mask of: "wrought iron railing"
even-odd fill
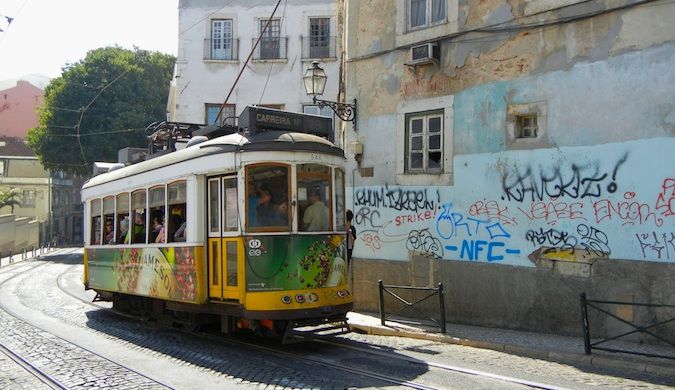
[[[238,46],[239,40],[237,39],[226,40],[222,39],[204,39],[204,47],[203,60],[221,61],[238,61]]]
[[[591,354],[592,349],[607,351],[670,359],[675,359],[675,356],[671,356],[660,354],[643,352],[632,350],[605,347],[599,345],[624,337],[638,333],[646,334],[675,348],[675,341],[655,332],[655,328],[666,324],[675,321],[675,316],[655,323],[644,326],[635,323],[624,319],[616,315],[600,305],[627,305],[635,307],[666,308],[675,308],[675,305],[663,304],[654,304],[596,300],[589,300],[584,292],[580,295],[582,327],[583,333],[585,354]],[[604,338],[593,342],[591,339],[589,320],[589,309],[594,309],[601,313],[629,326],[633,330]]]
[[[301,36],[301,40],[302,50],[301,54],[303,59],[332,59],[337,58],[337,37],[333,36],[327,37],[321,37]]]
[[[439,282],[437,288],[418,287],[406,286],[384,285],[381,279],[378,281],[379,291],[379,300],[381,324],[385,326],[386,318],[401,312],[407,308],[410,308],[439,326],[442,333],[446,333],[446,323],[443,284]],[[439,301],[439,311],[440,319],[436,319],[414,306],[436,295],[438,295]],[[392,296],[404,305],[397,310],[387,314],[385,311],[384,294],[385,292]],[[425,296],[411,301],[406,300],[392,290],[408,290],[428,292]],[[401,322],[399,319],[397,322]]]
[[[255,49],[253,56],[253,60],[280,60],[287,59],[287,37],[262,37]],[[257,37],[252,40],[252,45],[255,45],[258,40]]]

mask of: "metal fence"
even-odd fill
[[[600,305],[627,305],[637,307],[666,308],[675,308],[675,305],[663,304],[653,304],[611,301],[594,300],[588,299],[584,292],[580,296],[582,325],[583,333],[585,354],[591,354],[592,349],[607,351],[670,359],[675,359],[675,357],[671,356],[605,347],[599,345],[624,337],[637,333],[641,333],[649,335],[675,348],[675,341],[668,338],[655,332],[655,328],[666,324],[675,321],[675,316],[658,322],[644,326],[639,325],[619,317]],[[634,330],[614,335],[592,342],[591,339],[591,332],[589,324],[589,309],[593,309],[600,313],[615,319],[618,321],[627,325]]]
[[[443,286],[442,283],[438,283],[438,287],[434,288],[390,285],[384,285],[382,280],[378,280],[379,294],[379,303],[381,324],[385,325],[387,316],[391,316],[396,314],[407,308],[410,308],[436,324],[440,327],[441,333],[446,333],[446,327],[445,310]],[[437,294],[439,301],[439,309],[440,319],[438,320],[414,306],[425,301]],[[392,296],[404,305],[397,310],[387,314],[385,311],[384,294],[385,292]],[[408,290],[429,292],[421,298],[411,301],[406,300],[392,290]]]

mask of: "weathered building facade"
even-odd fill
[[[347,0],[344,4],[346,15],[346,97],[359,99],[357,131],[348,131],[351,197],[358,237],[354,253],[355,305],[362,310],[377,311],[377,282],[430,286],[444,282],[449,321],[571,334],[579,333],[579,295],[585,291],[591,298],[635,302],[675,303],[675,71],[675,3],[664,1],[498,0],[477,2],[462,0]],[[656,310],[621,306],[612,309],[624,319],[638,321],[661,316]],[[603,331],[620,325],[604,322],[597,324]]]

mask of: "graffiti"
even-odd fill
[[[570,235],[568,232],[551,229],[545,230],[542,227],[537,230],[529,230],[526,234],[525,238],[535,246],[549,245],[553,248],[548,248],[543,252],[546,253],[556,251],[565,251],[570,253],[574,253],[575,247],[578,243],[578,239],[574,235]]]
[[[643,258],[656,258],[660,260],[665,259],[670,260],[672,255],[675,260],[675,234],[674,232],[658,234],[655,231],[650,233],[636,233],[635,235],[641,247]]]
[[[521,173],[516,167],[515,174],[503,173],[502,178],[503,200],[522,202],[526,200],[539,201],[568,197],[576,199],[590,197],[601,197],[604,189],[607,193],[613,193],[617,191],[616,175],[620,166],[627,160],[628,155],[626,152],[615,165],[611,176],[606,172],[601,172],[598,162],[582,166],[572,164],[568,169],[564,170],[560,167],[555,167],[548,172],[541,168],[537,170],[529,166]]]
[[[663,180],[662,189],[657,198],[656,204],[655,208],[659,211],[661,215],[666,216],[671,216],[675,215],[675,178],[668,178]]]
[[[415,213],[417,214],[401,215],[395,217],[394,222],[396,226],[400,226],[406,224],[410,224],[418,222],[421,222],[433,219],[435,215],[432,211],[426,210],[426,211]]]
[[[377,233],[373,232],[363,232],[360,236],[365,246],[369,248],[373,252],[380,250],[382,248],[382,244],[379,237]]]
[[[519,254],[521,250],[506,248],[505,242],[496,239],[507,239],[512,237],[499,221],[482,220],[471,217],[466,217],[462,214],[458,212],[453,212],[451,203],[441,205],[441,212],[437,218],[436,223],[437,232],[442,238],[447,240],[455,238],[461,238],[462,242],[460,246],[454,245],[446,245],[445,249],[452,252],[460,251],[459,259],[478,260],[482,257],[481,252],[483,252],[487,261],[499,261],[505,259],[502,253],[511,254]],[[481,236],[485,237],[485,239],[477,239]]]
[[[484,217],[490,220],[496,220],[506,225],[512,224],[517,225],[516,218],[508,215],[508,207],[504,206],[502,207],[496,200],[484,200],[482,201],[477,201],[469,207],[469,215],[479,217]]]
[[[409,211],[416,212],[422,210],[435,210],[440,200],[440,196],[437,189],[435,200],[430,197],[428,189],[405,189],[401,188],[391,189],[386,185],[378,189],[363,188],[356,190],[354,197],[355,206],[367,206],[377,208],[388,208],[400,211]]]
[[[428,229],[424,229],[420,230],[413,230],[409,233],[406,245],[407,250],[418,251],[434,255],[437,258],[442,258],[443,254],[443,248],[440,241],[435,237],[432,236]]]
[[[569,203],[552,200],[547,202],[532,202],[529,208],[525,210],[518,206],[518,210],[527,217],[530,221],[539,220],[546,222],[550,225],[554,225],[559,220],[565,219],[569,220],[580,219],[587,220],[583,215],[583,204],[579,202]]]
[[[617,219],[621,221],[622,225],[627,225],[644,224],[651,220],[657,227],[663,226],[663,219],[656,216],[650,205],[645,203],[641,203],[635,200],[636,194],[633,192],[625,192],[623,201],[612,201],[609,199],[603,199],[593,203],[593,208],[595,215],[596,222],[599,223],[606,220],[612,220]]]
[[[571,234],[569,232],[552,229],[544,230],[542,227],[537,230],[530,230],[526,233],[525,238],[536,247],[544,245],[550,247],[543,250],[543,254],[554,252],[565,252],[569,254],[574,254],[577,249],[584,250],[586,254],[601,257],[610,254],[609,240],[606,234],[602,231],[594,227],[584,224],[578,224],[576,231],[577,235]]]
[[[363,226],[367,228],[378,228],[383,226],[379,223],[380,217],[380,212],[376,210],[372,210],[368,207],[362,207],[355,212],[354,218],[354,222],[356,225]]]
[[[611,254],[611,251],[609,247],[609,240],[606,234],[602,231],[594,227],[583,224],[579,224],[577,227],[577,232],[580,236],[580,246],[585,249],[587,254],[591,254],[597,256],[603,256]]]

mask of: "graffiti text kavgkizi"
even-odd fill
[[[513,172],[507,172],[502,175],[502,188],[504,193],[503,200],[523,202],[527,200],[536,201],[566,197],[574,198],[599,197],[603,195],[603,191],[613,193],[617,191],[616,175],[621,165],[626,161],[628,156],[627,151],[618,161],[613,168],[611,175],[607,172],[602,172],[599,166],[599,162],[582,166],[573,164],[567,168],[557,166],[549,169],[542,168],[536,169],[528,165],[523,173],[516,167]]]
[[[388,208],[400,211],[406,211],[435,210],[439,203],[440,197],[438,190],[435,191],[435,199],[432,199],[427,189],[400,189],[402,188],[390,189],[386,185],[377,189],[367,188],[357,189],[354,195],[355,206],[367,206],[375,208]]]

